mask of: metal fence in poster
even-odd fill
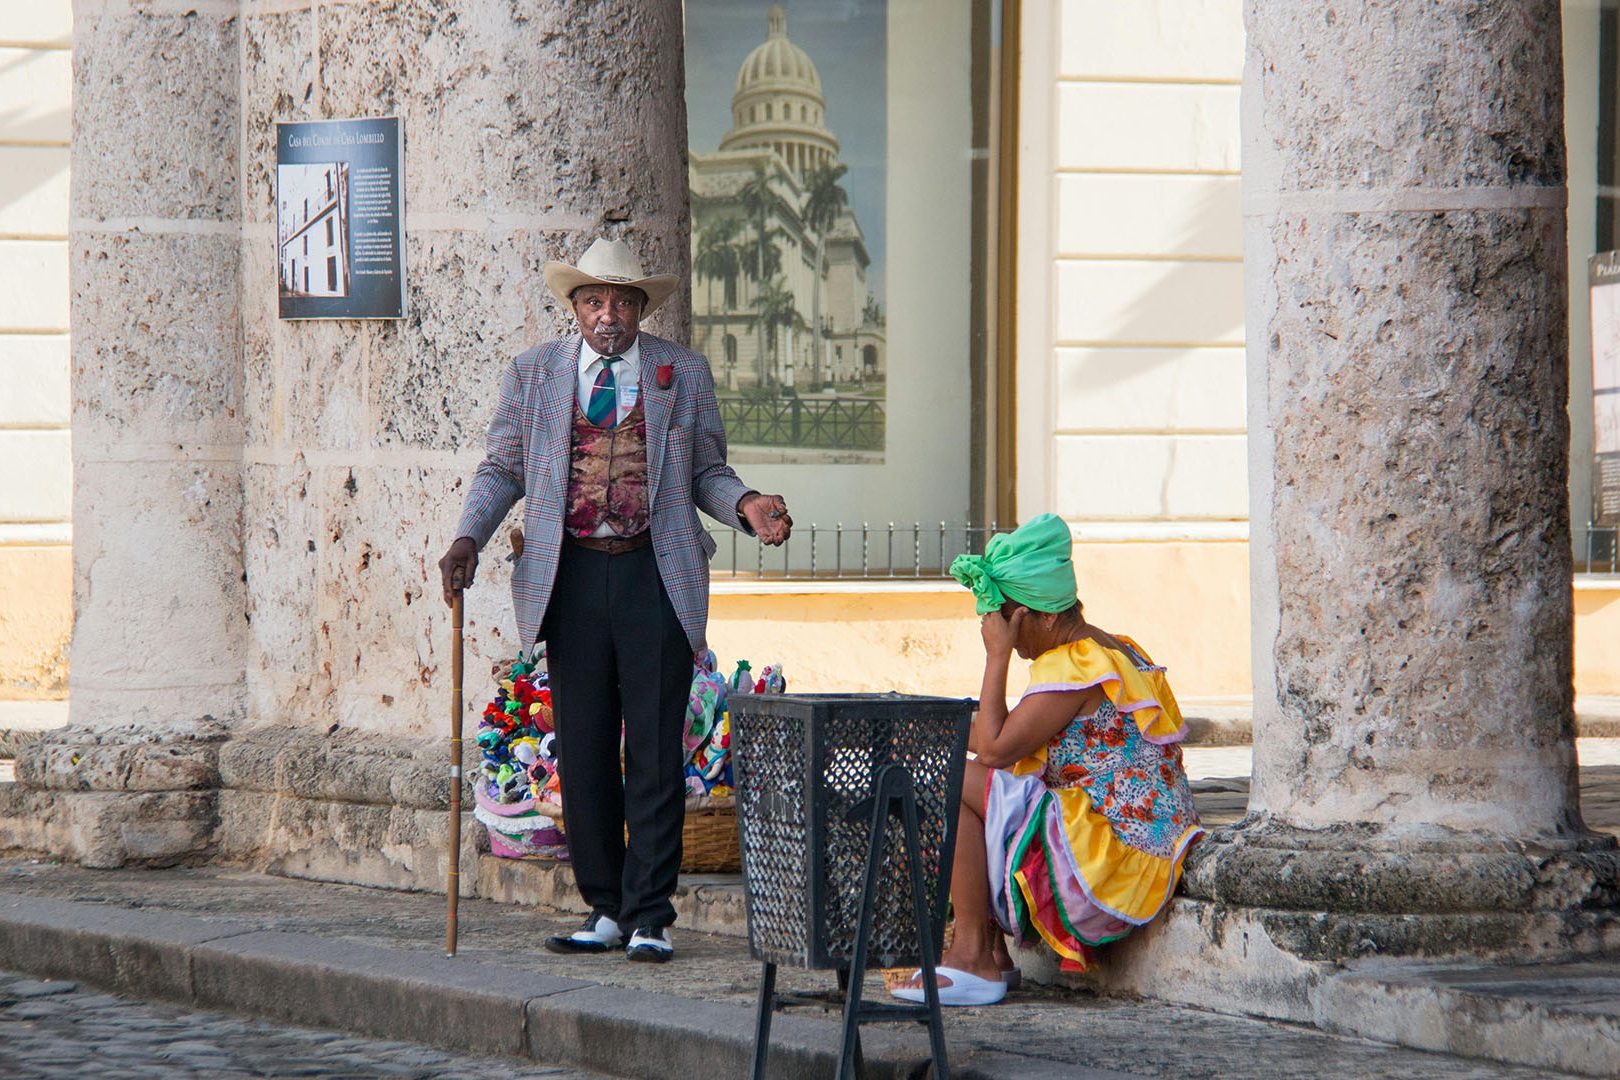
[[[278,123],[275,183],[278,299],[279,316],[284,319],[399,319],[405,314],[405,255],[403,241],[403,142],[398,117]]]

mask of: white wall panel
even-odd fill
[[[12,44],[66,46],[71,43],[72,7],[70,0],[5,0],[0,5],[0,41]]]
[[[34,427],[65,426],[70,422],[69,340],[66,335],[47,336],[0,334],[0,427],[30,426]]]
[[[1124,345],[1242,345],[1243,340],[1242,264],[1214,262],[1059,261],[1057,266],[1056,329],[1058,344],[1093,344],[1112,341]]]
[[[68,329],[69,291],[67,245],[62,242],[22,240],[0,241],[0,329],[63,330]]]
[[[68,50],[0,48],[0,142],[48,143],[66,145],[70,137],[71,54]]]
[[[1058,109],[1059,169],[1127,171],[1237,171],[1240,159],[1238,86],[1065,83],[1060,85]]]
[[[1241,78],[1244,49],[1242,6],[1239,0],[1064,0],[1061,16],[1061,76],[1067,78],[1116,78],[1235,82]]]
[[[1245,351],[1240,347],[1173,349],[1131,348],[1065,348],[1057,350],[1059,394],[1057,424],[1059,432],[1132,431],[1189,431],[1242,433],[1245,429]]]
[[[65,430],[53,431],[0,431],[0,461],[5,463],[5,482],[0,484],[0,522],[41,521],[67,521],[71,514],[71,479],[72,473],[69,432]]]
[[[1238,520],[1247,517],[1246,438],[1240,435],[1178,436],[1083,436],[1061,435],[1054,440],[1057,513],[1072,520],[1108,520],[1192,518]]]
[[[1097,255],[1136,255],[1240,258],[1242,254],[1240,180],[1237,176],[1062,174],[1058,175],[1058,256]]]
[[[66,237],[68,230],[69,204],[69,150],[65,147],[29,147],[0,145],[0,236],[20,237],[37,236]]]

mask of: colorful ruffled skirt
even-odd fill
[[[1037,935],[1059,955],[1063,971],[1084,971],[1095,958],[1094,948],[1120,938],[1152,920],[1171,899],[1188,849],[1204,831],[1194,824],[1179,834],[1167,856],[1157,856],[1126,844],[1095,808],[1083,787],[1050,788],[1035,774],[1020,775],[992,768],[987,782],[985,828],[992,910],[999,925],[1021,946]]]

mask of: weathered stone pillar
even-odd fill
[[[239,314],[238,41],[234,4],[155,1],[137,5],[75,5],[71,214],[75,621],[71,659],[71,726],[19,762],[20,788],[0,815],[0,833],[8,843],[49,849],[92,865],[191,858],[208,850],[215,814],[213,742],[244,715],[244,598],[240,532],[242,427]]]
[[[449,0],[431,5],[147,0],[78,6],[75,24],[73,279],[76,624],[72,660],[73,724],[22,755],[17,785],[0,792],[0,848],[44,850],[96,866],[227,856],[314,877],[431,888],[443,883],[448,632],[435,563],[449,542],[508,358],[570,326],[570,314],[546,292],[539,268],[547,258],[576,258],[597,234],[627,238],[652,270],[687,275],[690,243],[680,0]],[[403,321],[281,321],[276,318],[274,122],[386,115],[404,121],[408,313]],[[469,712],[492,686],[488,662],[517,654],[503,547],[491,546],[468,604]],[[684,290],[648,327],[684,342],[691,308]]]
[[[247,579],[249,720],[255,730],[222,750],[221,854],[296,874],[365,883],[443,887],[446,708],[449,700],[448,613],[442,602],[436,561],[449,544],[509,358],[571,327],[571,314],[547,292],[539,270],[545,259],[576,259],[596,234],[626,238],[650,268],[687,274],[689,248],[682,16],[679,0],[529,0],[497,5],[475,0],[420,5],[302,3],[245,6],[242,18],[243,253],[246,449],[244,539]],[[272,179],[276,121],[399,115],[405,138],[407,315],[401,322],[277,320]],[[505,528],[485,552],[467,607],[469,735],[482,695],[494,693],[489,663],[516,655]],[[691,305],[684,290],[648,328],[685,341]]]
[[[1577,807],[1572,720],[1572,562],[1567,510],[1567,293],[1561,57],[1556,0],[1504,5],[1469,0],[1413,5],[1386,0],[1350,5],[1251,0],[1245,142],[1256,695],[1254,814],[1312,830],[1358,823],[1361,844],[1483,835],[1566,847],[1583,835]]]
[[[1205,840],[1189,862],[1184,901],[1159,940],[1158,971],[1137,981],[1184,977],[1247,1008],[1308,1020],[1311,987],[1324,968],[1369,956],[1508,956],[1520,960],[1593,950],[1616,938],[1615,841],[1586,831],[1579,816],[1572,710],[1572,571],[1566,488],[1568,446],[1564,149],[1558,0],[1322,3],[1299,0],[1249,0],[1243,113],[1255,711],[1253,791],[1246,820]]]

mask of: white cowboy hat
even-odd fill
[[[639,261],[626,243],[620,240],[596,238],[575,266],[557,261],[547,261],[543,267],[544,280],[553,295],[566,304],[571,303],[570,294],[583,285],[614,285],[638,288],[646,294],[647,302],[642,314],[649,314],[671,296],[681,281],[677,275],[644,275]]]

